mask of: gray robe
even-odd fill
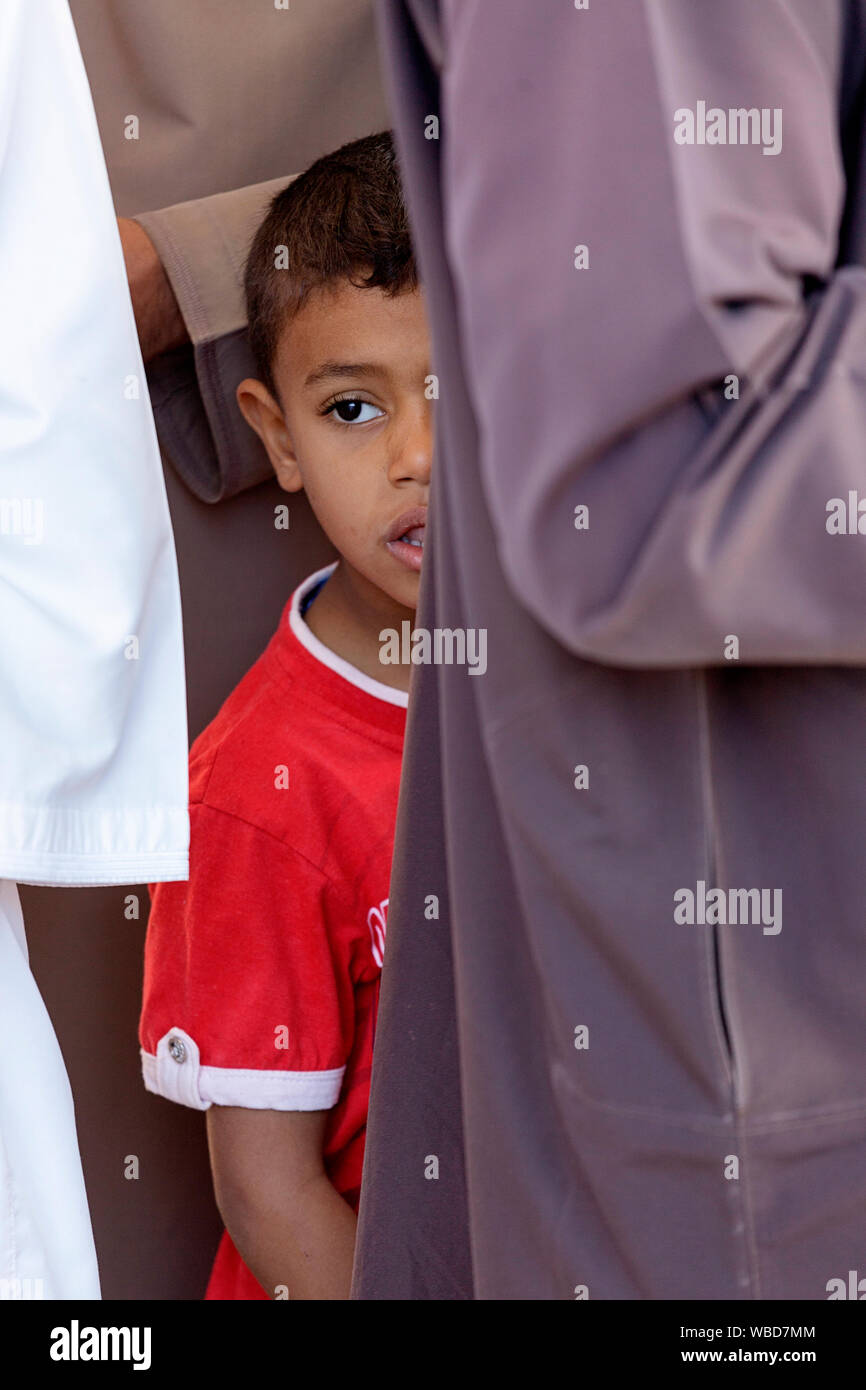
[[[413,683],[373,1080],[354,1297],[364,1299],[823,1299],[866,1258],[866,911],[862,849],[866,779],[866,536],[857,531],[859,491],[866,497],[866,218],[864,199],[865,0],[627,0],[538,6],[519,0],[379,0],[398,142],[433,329],[438,443],[418,625],[487,630],[488,669],[419,665]]]

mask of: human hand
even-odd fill
[[[156,249],[149,237],[140,224],[129,218],[118,218],[118,225],[134,314],[143,359],[145,363],[165,352],[187,341],[189,336],[175,296]]]

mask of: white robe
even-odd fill
[[[29,968],[15,882],[76,885],[123,884],[188,877],[187,738],[181,616],[176,560],[159,454],[92,101],[66,0],[3,0],[0,10],[0,919],[0,1296],[100,1297],[68,1084],[59,1049]]]

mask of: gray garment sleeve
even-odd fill
[[[191,491],[204,502],[218,502],[273,476],[264,447],[242,416],[235,400],[235,386],[246,376],[257,374],[247,340],[243,284],[245,259],[254,233],[274,195],[290,182],[288,176],[136,216],[155,245],[173,289],[192,343],[151,361],[146,371],[158,432],[171,461]]]
[[[860,96],[845,110],[846,25],[863,22],[863,0],[732,0],[720,7],[690,0],[626,0],[619,5],[557,6],[543,17],[520,0],[491,7],[480,0],[441,0],[435,59],[442,63],[440,140],[430,140],[430,159],[439,161],[447,248],[455,280],[470,396],[481,428],[481,473],[507,581],[540,624],[577,655],[625,667],[724,666],[735,636],[743,664],[866,664],[866,499],[860,535],[857,489],[866,498],[866,249],[839,243],[846,206],[865,192],[850,181],[862,162],[862,117],[853,131],[849,111],[862,102],[863,68],[853,75]],[[702,141],[702,107],[724,113],[725,144]],[[855,534],[828,531],[843,510]],[[680,142],[689,132],[685,109],[694,114],[694,143]],[[429,3],[411,6],[431,26]]]

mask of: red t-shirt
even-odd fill
[[[275,636],[193,746],[190,756],[190,880],[152,885],[140,1036],[145,1087],[199,1110],[214,1104],[273,1110],[330,1110],[324,1145],[325,1167],[335,1187],[357,1211],[358,1206],[407,696],[360,673],[317,640],[300,615],[303,598],[335,568],[331,565],[306,579],[289,600]],[[240,1258],[226,1231],[218,1251],[206,1298],[250,1299],[267,1296]]]

